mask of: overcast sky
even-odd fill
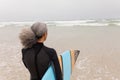
[[[0,21],[31,21],[38,20],[42,21],[55,20],[72,20],[89,19],[103,19],[116,18],[120,18],[120,0],[0,0]]]

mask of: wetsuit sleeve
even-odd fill
[[[53,48],[53,53],[52,60],[54,65],[56,76],[56,80],[64,80],[62,78],[62,74],[60,66],[58,59],[58,57],[56,52]]]
[[[24,64],[24,65],[27,69],[26,63],[25,65],[24,58],[25,51],[26,50],[22,49],[22,60]]]

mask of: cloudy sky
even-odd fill
[[[120,0],[0,0],[0,21],[30,21],[39,20],[43,21],[54,20],[72,20],[89,19],[102,19],[119,18],[120,20]]]

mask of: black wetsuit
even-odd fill
[[[51,62],[52,61],[54,65],[56,76],[56,80],[62,80],[62,75],[60,67],[58,60],[58,58],[55,50],[51,48],[45,47],[43,43],[38,43],[34,45],[33,44],[32,48],[30,48],[22,49],[22,59],[24,64],[29,71],[30,73],[31,79],[29,80],[41,80],[41,79],[48,68]]]

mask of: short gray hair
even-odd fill
[[[20,39],[22,44],[25,48],[29,48],[33,46],[33,45],[37,43],[38,38],[41,38],[44,33],[47,32],[47,28],[46,24],[38,22],[34,23],[31,27],[32,28],[26,28],[22,30],[19,36]]]

